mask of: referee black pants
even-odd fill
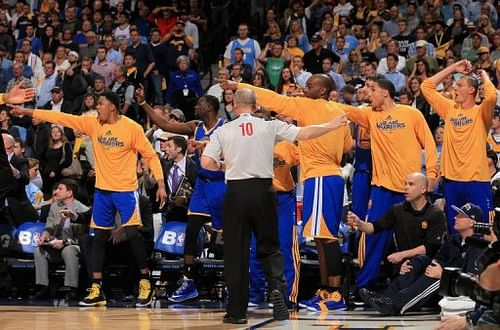
[[[279,248],[276,196],[272,186],[272,179],[249,179],[228,181],[224,202],[223,222],[224,256],[225,277],[228,290],[228,304],[226,308],[228,316],[239,318],[245,318],[248,304],[249,278],[249,253],[251,234],[255,234],[257,255],[261,262],[271,290],[277,289],[286,294],[286,282],[283,274],[284,260]]]

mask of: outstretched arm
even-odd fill
[[[344,114],[335,118],[330,122],[319,125],[312,125],[300,128],[299,132],[296,138],[298,140],[302,140],[311,139],[319,137],[336,129],[344,126],[348,124],[347,115],[348,114]]]
[[[15,106],[17,107],[13,107],[10,113],[11,115],[20,117],[23,116],[29,116],[33,117],[55,124],[75,129],[88,135],[91,135],[94,125],[91,123],[95,122],[95,118],[88,116],[79,116],[67,114],[66,113],[49,110],[27,109]]]

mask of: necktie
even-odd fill
[[[179,168],[177,164],[175,164],[173,165],[172,182],[172,194],[175,194],[177,190],[179,183],[179,174],[178,172]]]

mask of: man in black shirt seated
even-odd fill
[[[398,251],[389,255],[386,259],[393,264],[400,264],[412,257],[419,255],[426,255],[432,258],[440,247],[443,233],[446,231],[444,214],[439,208],[431,204],[426,198],[427,186],[427,180],[426,176],[420,173],[413,173],[408,175],[405,181],[405,202],[394,205],[378,222],[373,223],[361,221],[357,215],[351,212],[348,215],[348,224],[353,227],[366,234],[371,234],[386,230],[393,230],[395,238],[396,246]]]
[[[404,314],[409,311],[414,311],[432,299],[438,297],[441,275],[444,267],[457,267],[466,272],[475,273],[475,262],[482,252],[480,248],[466,244],[466,238],[473,236],[473,227],[475,222],[482,222],[482,210],[474,204],[468,203],[460,208],[452,206],[457,212],[454,228],[458,233],[443,243],[433,260],[427,255],[419,255],[407,260],[402,264],[399,275],[381,295],[364,289],[359,290],[363,300],[381,313],[388,315]]]

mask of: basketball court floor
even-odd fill
[[[42,330],[65,329],[101,329],[112,330],[135,329],[143,330],[152,329],[193,329],[197,330],[228,329],[303,329],[313,330],[354,329],[433,329],[439,322],[439,315],[417,313],[406,316],[385,317],[374,311],[357,310],[353,311],[332,312],[324,314],[302,310],[290,313],[290,320],[284,321],[273,321],[272,316],[272,310],[268,308],[249,308],[248,316],[249,324],[241,326],[221,323],[225,313],[222,304],[195,308],[191,305],[172,305],[160,308],[157,301],[154,308],[144,309],[113,307],[82,308],[75,306],[69,306],[62,300],[52,300],[52,306],[48,302],[45,306],[23,305],[9,304],[0,306],[0,330],[15,329],[23,330],[27,329]]]

